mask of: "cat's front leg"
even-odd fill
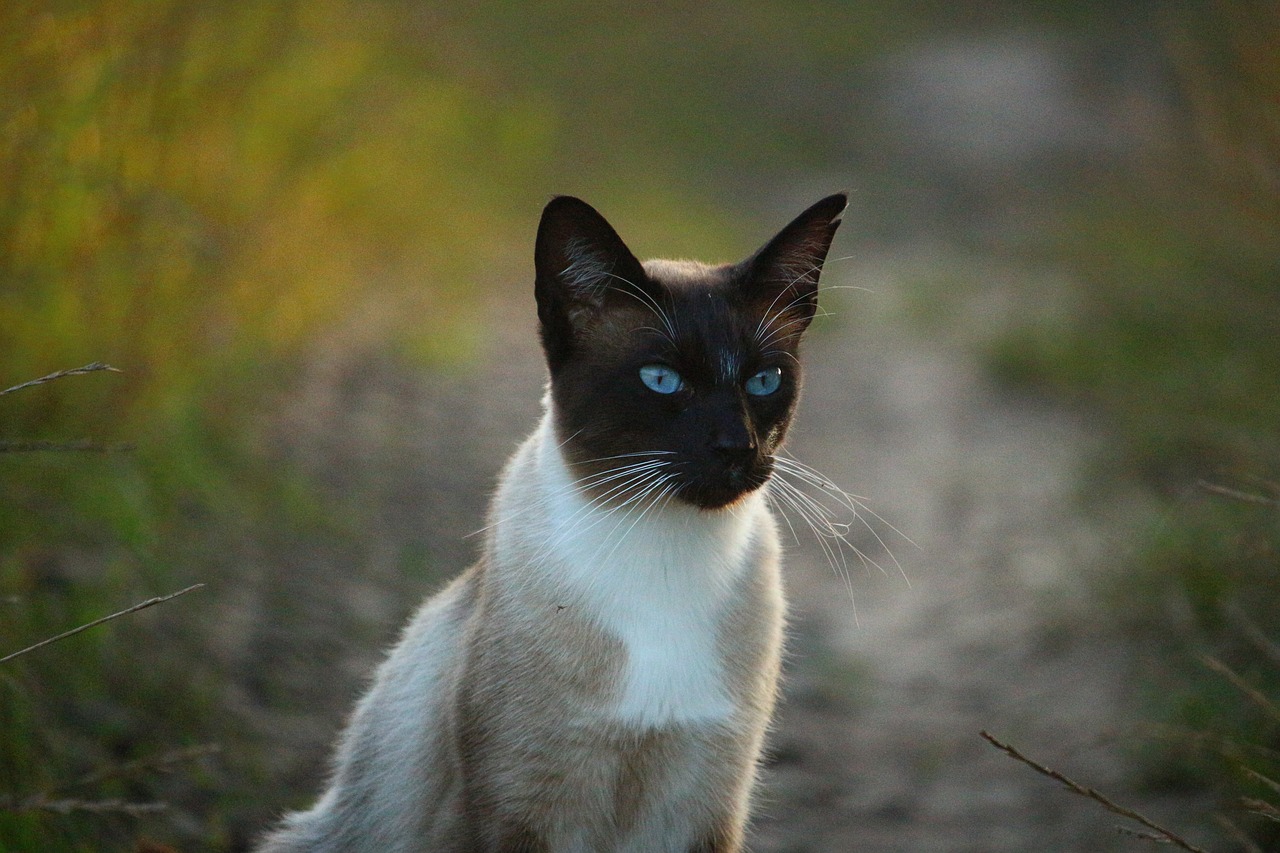
[[[739,853],[742,849],[742,827],[743,819],[737,816],[729,815],[720,820],[688,849],[687,853]]]

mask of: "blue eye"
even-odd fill
[[[777,391],[781,384],[781,368],[773,367],[760,371],[746,380],[745,387],[746,393],[756,396],[767,396]]]
[[[642,382],[651,390],[660,394],[672,394],[684,388],[684,379],[673,369],[664,365],[647,365],[640,368],[639,373]]]

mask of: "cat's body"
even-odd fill
[[[844,200],[833,196],[806,212],[751,260],[730,268],[671,262],[638,263],[599,215],[575,199],[556,199],[544,214],[537,247],[539,312],[552,381],[543,420],[506,466],[492,505],[481,561],[424,604],[379,672],[341,739],[329,790],[311,810],[293,815],[263,843],[262,851],[385,851],[389,853],[606,853],[731,853],[740,849],[758,755],[775,700],[784,620],[777,531],[763,489],[794,406],[798,382],[794,350],[816,300],[817,274]]]

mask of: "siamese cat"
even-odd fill
[[[759,755],[777,695],[784,620],[778,529],[766,499],[778,454],[792,418],[802,378],[798,347],[816,309],[820,271],[847,200],[835,194],[811,206],[745,262],[715,266],[686,261],[638,261],[603,216],[580,199],[557,196],[543,211],[535,248],[537,313],[550,380],[541,423],[507,463],[494,497],[479,561],[423,605],[375,676],[339,741],[328,789],[310,810],[289,815],[257,848],[264,853],[734,853],[741,850]]]

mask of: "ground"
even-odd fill
[[[984,376],[972,335],[924,335],[900,307],[906,281],[889,264],[833,263],[825,283],[861,288],[827,294],[835,315],[816,328],[807,346],[808,381],[791,444],[792,453],[860,497],[883,519],[866,518],[895,556],[890,560],[869,531],[853,536],[879,566],[853,564],[846,584],[798,520],[786,567],[792,615],[786,691],[773,733],[751,848],[759,853],[814,851],[1123,851],[1144,843],[1116,832],[1117,820],[993,749],[978,736],[984,728],[1045,763],[1171,824],[1205,807],[1194,795],[1155,795],[1138,784],[1126,748],[1139,721],[1131,685],[1132,649],[1110,630],[1088,592],[1096,571],[1106,571],[1124,526],[1081,503],[1079,475],[1102,439],[1077,412],[1000,391]],[[485,496],[504,457],[536,420],[543,376],[528,297],[523,289],[492,313],[493,335],[476,365],[432,374],[323,359],[294,401],[289,434],[300,457],[342,489],[361,488],[387,541],[416,541],[429,564],[463,566],[478,544],[464,534],[481,527]],[[396,560],[387,557],[316,592],[320,599],[339,595],[373,621],[384,642],[417,596],[436,583],[396,578]],[[342,706],[330,697],[325,710],[299,727],[287,749],[298,778],[315,778]],[[341,673],[328,680],[352,696],[378,653],[377,640],[327,639],[338,644]],[[297,677],[314,682],[316,674],[303,668]]]

